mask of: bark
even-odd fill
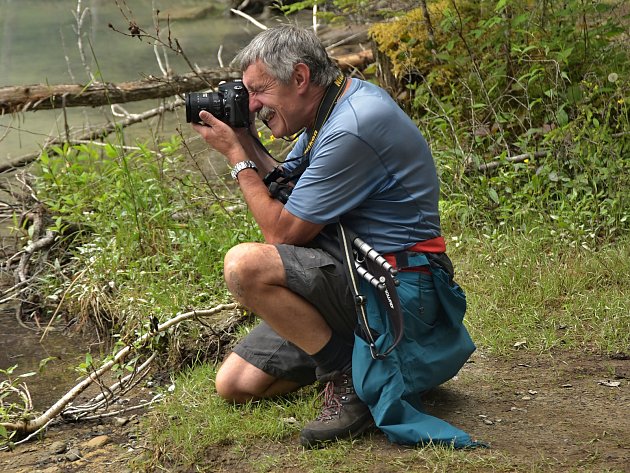
[[[355,53],[351,53],[337,56],[334,58],[338,65],[342,70],[355,69],[362,70],[369,64],[373,61],[373,50],[364,50]]]
[[[226,69],[206,70],[165,78],[149,77],[143,80],[119,83],[93,83],[86,85],[49,85],[43,84],[24,86],[12,86],[0,88],[0,114],[12,113],[22,111],[52,109],[67,107],[90,106],[94,107],[104,105],[167,97],[214,87],[222,81],[238,79],[242,76],[238,70]]]

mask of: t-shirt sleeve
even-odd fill
[[[292,214],[304,220],[318,224],[327,224],[336,222],[338,218],[358,206],[367,199],[382,182],[382,168],[377,155],[371,147],[355,134],[343,131],[326,136],[325,140],[315,145],[311,153],[311,162],[298,182],[284,208]]]

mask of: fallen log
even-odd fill
[[[42,84],[19,86],[9,86],[0,88],[0,115],[10,113],[71,107],[92,107],[167,97],[216,87],[221,81],[238,80],[242,76],[238,70],[227,68],[208,69],[167,78],[151,77],[137,81],[117,83],[93,83],[86,85],[75,84],[67,85],[52,85]],[[340,55],[334,58],[342,70],[362,69],[373,60],[371,49],[359,52]]]
[[[355,69],[362,70],[373,61],[373,54],[372,50],[364,50],[354,53],[350,53],[334,57],[334,58],[338,65],[342,70]]]
[[[55,109],[64,107],[97,106],[168,97],[184,93],[215,87],[222,81],[234,80],[241,77],[241,73],[235,69],[223,68],[189,73],[168,78],[149,77],[139,81],[116,83],[93,83],[86,85],[49,85],[43,84],[20,86],[10,86],[0,88],[0,114],[5,114],[31,110]]]

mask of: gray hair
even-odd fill
[[[340,75],[340,69],[328,55],[325,49],[316,35],[310,31],[293,25],[285,24],[265,30],[258,34],[244,49],[239,52],[232,62],[243,71],[258,60],[267,66],[270,74],[281,83],[289,84],[296,64],[303,63],[308,66],[311,74],[310,80],[313,84],[326,87],[332,83]]]

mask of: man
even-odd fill
[[[438,213],[438,180],[429,147],[414,123],[381,88],[359,79],[344,78],[315,35],[296,26],[284,25],[261,32],[235,58],[243,73],[243,82],[249,93],[249,110],[266,123],[275,137],[289,137],[305,129],[283,166],[285,174],[299,166],[300,161],[309,161],[285,204],[272,197],[262,178],[278,164],[257,145],[252,130],[232,128],[205,111],[199,114],[205,125],[192,125],[207,143],[226,157],[251,212],[266,242],[238,244],[226,254],[224,272],[228,287],[235,298],[263,320],[231,353],[222,365],[215,380],[218,394],[239,403],[289,392],[318,380],[327,383],[328,396],[321,414],[302,429],[301,443],[310,447],[335,439],[359,435],[374,424],[370,410],[357,396],[352,381],[352,358],[357,315],[354,298],[347,285],[342,264],[312,243],[327,225],[341,221],[377,251],[390,256],[403,251],[444,253]],[[402,300],[404,307],[430,327],[438,315],[438,304],[423,302],[423,308],[409,306],[418,302]],[[434,299],[431,277],[426,268],[411,268],[414,278],[424,281],[425,296]]]

